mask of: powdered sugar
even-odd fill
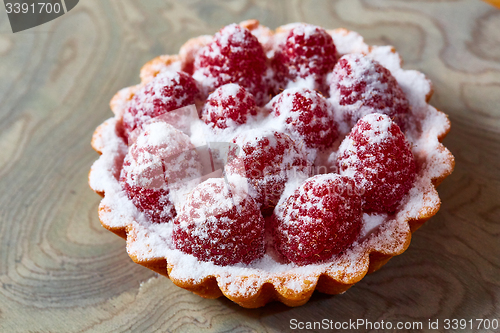
[[[302,267],[284,263],[269,252],[249,265],[241,264],[221,266],[199,260],[174,248],[171,241],[172,223],[153,224],[129,200],[118,182],[119,171],[128,147],[115,129],[120,118],[120,112],[116,112],[117,116],[103,123],[92,143],[103,153],[92,167],[89,179],[90,187],[99,192],[106,192],[101,204],[100,220],[110,228],[124,228],[128,226],[131,231],[127,244],[128,253],[142,260],[151,260],[155,258],[167,258],[170,269],[170,278],[175,281],[192,281],[196,284],[211,276],[215,276],[218,284],[227,296],[255,296],[265,282],[272,282],[276,288],[284,288],[298,294],[308,286],[316,284],[319,275],[325,273],[342,281],[350,281],[349,277],[361,278],[368,271],[368,253],[375,251],[392,255],[402,253],[410,238],[408,220],[415,219],[438,206],[439,200],[431,179],[448,174],[452,168],[451,154],[440,145],[438,138],[448,131],[449,123],[444,115],[425,102],[431,90],[430,83],[422,73],[400,69],[399,56],[389,47],[379,47],[369,48],[358,34],[344,30],[329,31],[340,54],[363,52],[389,69],[403,90],[411,107],[411,115],[415,120],[407,129],[406,137],[412,144],[412,152],[421,164],[415,183],[398,211],[393,216],[364,214],[361,238],[342,254],[325,263],[308,265]],[[215,134],[201,121],[193,120],[189,128],[184,130],[193,146],[198,147],[216,142],[231,142],[234,137],[250,129],[261,131],[271,128],[285,130],[280,123],[271,121],[264,110],[259,110],[259,117],[232,131]],[[280,203],[292,193],[303,182],[303,178],[296,177],[287,181]],[[277,45],[286,33],[268,36],[267,44]],[[166,139],[159,134],[150,138],[150,144],[158,145]],[[348,126],[340,120],[341,136],[346,134]],[[178,198],[179,210],[184,203]],[[310,155],[316,156],[316,151],[309,151]],[[222,149],[222,157],[227,156]],[[222,45],[228,41],[221,40]]]
[[[363,136],[366,137],[370,144],[379,144],[387,140],[393,136],[393,133],[389,131],[389,130],[393,123],[389,117],[383,115],[377,114],[368,114],[362,120],[370,124],[370,128],[363,131]]]
[[[101,157],[92,165],[89,177],[89,184],[92,189],[97,192],[103,193],[110,190],[115,191],[119,189],[116,182],[119,176],[124,157],[128,150],[127,145],[117,132],[117,118],[111,118],[103,123],[94,134],[92,141],[92,145],[97,151],[101,153]]]
[[[332,37],[338,53],[342,55],[350,53],[363,53],[365,54],[369,52],[369,45],[365,44],[362,36],[356,32],[347,30],[340,28],[342,29],[331,30],[327,30]]]
[[[302,25],[298,25],[294,30],[294,36],[290,39],[295,39],[295,36],[300,36],[298,35],[304,36],[304,39],[307,40],[316,32],[318,27],[317,27],[313,25],[306,24]]]
[[[363,216],[363,227],[361,231],[360,237],[365,237],[367,236],[386,221],[389,215],[385,214],[378,214],[374,213],[370,214],[364,213]]]

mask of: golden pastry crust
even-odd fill
[[[246,286],[253,281],[252,276],[235,276],[230,279],[214,275],[210,275],[198,281],[193,279],[179,279],[171,274],[174,266],[163,257],[149,257],[145,258],[134,251],[135,242],[144,241],[144,236],[141,240],[132,220],[117,226],[112,220],[116,215],[113,207],[103,200],[99,207],[99,216],[102,226],[127,240],[127,248],[129,255],[133,261],[171,279],[173,283],[205,298],[216,298],[224,295],[245,308],[255,308],[260,307],[271,301],[279,301],[289,306],[299,306],[307,302],[315,290],[329,294],[338,294],[344,292],[366,275],[379,269],[393,257],[404,252],[410,244],[412,234],[439,210],[440,202],[435,200],[437,196],[436,188],[454,169],[454,156],[440,143],[450,130],[450,123],[448,119],[437,135],[438,142],[437,149],[447,167],[442,168],[441,174],[431,179],[432,185],[423,196],[423,204],[418,214],[418,218],[406,218],[407,228],[399,231],[397,242],[390,247],[383,248],[374,246],[365,250],[358,262],[358,268],[355,272],[339,269],[335,270],[328,268],[320,274],[312,272],[310,276],[305,277],[301,275],[302,288],[300,290],[287,288],[289,282],[299,277],[291,273],[285,272],[274,276],[260,285],[248,286],[253,292],[244,292],[245,288],[238,288],[239,292],[234,292],[234,285]],[[109,127],[118,126],[125,105],[133,96],[137,89],[148,82],[161,71],[171,66],[178,66],[184,68],[191,66],[198,51],[211,40],[212,36],[202,36],[190,40],[182,46],[179,55],[158,57],[145,64],[141,71],[141,84],[120,90],[112,99],[110,105],[118,121],[107,121],[97,128],[92,139],[92,147],[101,155],[105,148],[103,144],[103,134]],[[261,33],[270,36],[274,33],[254,19],[239,24],[251,30],[259,29]],[[290,30],[289,26],[276,28],[276,33],[282,33]],[[339,34],[349,34],[348,30],[336,28],[335,32]],[[431,87],[425,98],[428,103],[433,92]],[[92,188],[101,195],[106,196],[101,190]],[[121,167],[120,161],[116,161],[116,169]],[[335,267],[350,264],[342,262]],[[120,129],[112,128],[115,132]]]

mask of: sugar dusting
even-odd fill
[[[94,145],[100,148],[102,155],[93,165],[89,177],[90,186],[96,191],[106,193],[100,207],[107,207],[101,218],[109,227],[122,228],[129,226],[130,233],[127,242],[127,252],[143,261],[158,258],[167,258],[171,270],[170,277],[175,280],[200,282],[208,276],[215,276],[220,287],[226,295],[241,296],[255,295],[263,284],[269,282],[299,294],[307,285],[305,281],[315,284],[319,275],[324,273],[343,281],[352,277],[361,278],[368,268],[368,254],[373,251],[389,254],[398,254],[404,251],[409,233],[408,219],[419,219],[421,213],[438,205],[440,201],[431,180],[450,171],[451,167],[449,154],[441,149],[438,137],[450,127],[446,116],[426,103],[426,97],[431,90],[430,82],[419,72],[401,69],[399,55],[389,47],[368,47],[359,34],[340,29],[329,31],[340,55],[348,53],[365,53],[389,69],[404,91],[411,106],[411,117],[418,120],[406,132],[416,159],[423,162],[414,186],[394,216],[364,214],[364,224],[361,238],[342,254],[333,258],[329,262],[303,266],[283,263],[269,253],[248,265],[240,264],[222,267],[209,262],[201,262],[191,255],[187,255],[173,248],[171,241],[172,223],[158,224],[151,223],[128,199],[116,178],[127,150],[127,146],[117,133],[116,128],[121,113],[119,102],[115,111],[117,116],[107,121],[101,126]],[[282,126],[269,120],[264,110],[259,118],[232,131],[214,134],[202,121],[193,121],[189,131],[190,139],[194,146],[208,145],[212,142],[228,142],[238,134],[253,129],[276,128]],[[296,189],[304,180],[296,178],[287,183],[282,200]],[[266,45],[277,45],[286,33],[282,32],[265,39]],[[295,25],[287,25],[282,31],[290,30]],[[272,49],[266,53],[272,54]]]

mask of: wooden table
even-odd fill
[[[384,1],[380,0],[306,1],[185,1],[108,1],[86,0],[66,15],[34,29],[12,34],[2,8],[0,26],[0,332],[167,331],[237,331],[278,332],[290,330],[291,321],[319,321],[326,319],[338,322],[361,319],[373,322],[422,322],[424,329],[437,320],[442,331],[445,319],[500,319],[500,10],[479,1]],[[138,83],[140,65],[160,54],[174,54],[186,39],[202,34],[214,33],[224,25],[255,17],[271,28],[290,22],[303,21],[329,28],[343,27],[360,32],[370,44],[393,44],[405,60],[405,68],[421,70],[433,81],[435,90],[431,103],[449,114],[453,128],[444,142],[456,157],[456,171],[438,188],[443,202],[440,212],[414,235],[410,248],[402,255],[393,259],[380,271],[368,276],[343,295],[331,296],[316,293],[304,307],[292,308],[276,303],[254,310],[243,309],[226,299],[205,300],[173,285],[169,280],[133,263],[126,254],[125,242],[100,226],[96,210],[100,199],[87,185],[87,173],[97,155],[90,147],[91,132],[105,119],[112,116],[107,103],[118,89]]]

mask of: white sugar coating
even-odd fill
[[[318,83],[315,78],[314,76],[310,75],[309,76],[302,78],[304,77],[299,77],[293,80],[290,80],[287,82],[286,89],[303,88],[305,88],[313,90],[318,90],[319,88]]]
[[[237,84],[231,83],[220,87],[221,97],[225,99],[232,97],[236,97],[236,95],[238,92],[240,88],[241,87]]]
[[[222,47],[226,47],[229,46],[229,39],[231,36],[231,40],[237,43],[246,43],[247,41],[245,37],[245,35],[244,30],[240,29],[238,25],[233,23],[227,26],[222,29],[222,32],[218,33],[218,39]]]
[[[386,221],[388,217],[387,214],[378,214],[374,213],[370,214],[364,213],[363,216],[363,227],[361,231],[360,237],[364,237],[368,235]]]
[[[405,133],[412,146],[412,151],[418,161],[422,162],[414,185],[394,216],[364,214],[363,240],[355,244],[343,254],[326,263],[303,266],[282,263],[268,253],[249,265],[217,266],[210,262],[201,262],[193,256],[174,249],[171,243],[171,223],[157,225],[149,222],[128,199],[118,182],[117,175],[127,147],[114,130],[124,103],[117,100],[117,110],[113,110],[117,116],[103,124],[98,131],[100,135],[95,140],[94,146],[100,147],[102,154],[92,167],[88,182],[95,191],[106,192],[101,204],[105,209],[101,211],[101,220],[109,227],[118,228],[130,225],[134,236],[128,238],[127,249],[130,255],[143,259],[166,258],[172,270],[169,276],[174,280],[191,280],[198,282],[209,276],[216,276],[219,285],[226,295],[255,295],[263,283],[270,282],[299,293],[304,287],[305,279],[314,283],[320,274],[327,273],[343,281],[363,273],[368,267],[368,254],[373,250],[389,254],[401,253],[405,248],[409,230],[408,219],[420,219],[422,214],[437,207],[440,201],[431,179],[449,173],[452,168],[452,155],[440,145],[438,138],[448,130],[449,122],[445,115],[426,103],[426,98],[432,90],[430,83],[423,74],[416,71],[401,69],[399,55],[389,47],[368,47],[359,34],[341,29],[329,31],[340,55],[351,53],[365,53],[389,69],[405,93],[411,107],[410,119],[424,119],[412,122]],[[190,130],[190,141],[195,146],[216,142],[230,142],[235,136],[252,129],[257,132],[269,129],[283,129],[283,125],[267,117],[265,108],[259,111],[259,117],[233,131],[215,133],[201,121],[193,121]],[[282,28],[274,35],[266,35],[266,45],[278,45],[284,41],[289,30],[299,24],[292,24]],[[288,197],[306,179],[298,177],[289,180],[281,199]],[[333,146],[337,147],[349,129],[344,122],[339,121],[341,136]],[[268,56],[273,53],[272,49],[266,49]],[[333,148],[327,154],[335,153],[337,148]],[[117,99],[127,98],[125,94]]]
[[[364,43],[364,40],[362,36],[355,32],[342,29],[335,30],[326,30],[331,35],[333,40],[336,47],[337,53],[341,56],[345,54],[352,53],[368,53],[369,49],[368,45]]]
[[[392,46],[375,46],[370,50],[368,57],[376,61],[386,68],[390,71],[396,71],[401,68],[401,59],[398,53],[397,54]]]
[[[180,131],[187,135],[187,136],[191,136],[192,132],[192,128],[199,120],[198,116],[198,112],[194,104],[172,110],[161,115],[150,119],[143,123],[141,127],[137,128],[129,134],[128,139],[128,144],[131,145],[135,143],[137,139],[137,137],[143,133],[143,127],[153,123],[162,123],[172,125],[175,129]]]
[[[199,84],[200,91],[201,91],[203,95],[208,95],[214,88],[217,84],[217,78],[211,76],[209,72],[201,68],[200,70],[196,70],[193,75],[193,77]],[[221,74],[224,75],[226,74]]]
[[[101,154],[100,158],[96,161],[92,165],[89,177],[89,184],[92,189],[97,192],[106,192],[109,190],[120,190],[115,181],[119,175],[122,162],[128,150],[127,146],[123,139],[116,133],[117,119],[115,118],[110,118],[104,122],[94,134],[92,141],[93,147],[98,150]]]
[[[346,87],[352,87],[360,82],[356,79],[361,77],[367,82],[371,82],[371,89],[385,90],[388,84],[380,82],[380,74],[375,71],[373,67],[372,63],[369,58],[361,54],[348,54],[343,57],[348,60],[349,63],[352,64],[350,68],[352,75],[345,77],[342,82],[342,85]],[[368,94],[372,91],[367,91],[366,94]]]
[[[219,215],[231,210],[235,207],[240,206],[245,198],[245,196],[241,196],[239,191],[232,191],[224,178],[211,178],[198,185],[191,191],[187,197],[185,204],[180,206],[179,215],[185,214],[191,217],[191,222],[196,226],[203,225],[209,220],[214,220]],[[188,213],[190,212],[186,210],[194,206],[197,206],[196,215]],[[187,221],[179,220],[181,228],[187,228]],[[202,199],[208,197],[210,198],[210,202],[207,202]],[[203,203],[198,207],[197,203]],[[196,235],[200,237],[204,235]]]
[[[295,42],[294,36],[299,36],[304,36],[304,39],[307,40],[313,35],[315,34],[316,30],[321,29],[317,26],[316,26],[308,24],[302,24],[304,25],[299,25],[294,28],[294,35],[291,39],[294,43]]]
[[[186,146],[189,141],[189,137],[180,132],[175,128],[171,125],[164,122],[157,122],[148,124],[143,127],[142,134],[138,136],[136,143],[137,146],[145,147],[146,146],[163,147],[172,146],[176,147],[181,146]]]
[[[389,116],[378,113],[369,114],[360,119],[364,122],[370,124],[370,129],[363,131],[362,135],[367,138],[370,144],[373,145],[379,144],[382,142],[386,141],[394,136],[389,130],[394,124]]]

